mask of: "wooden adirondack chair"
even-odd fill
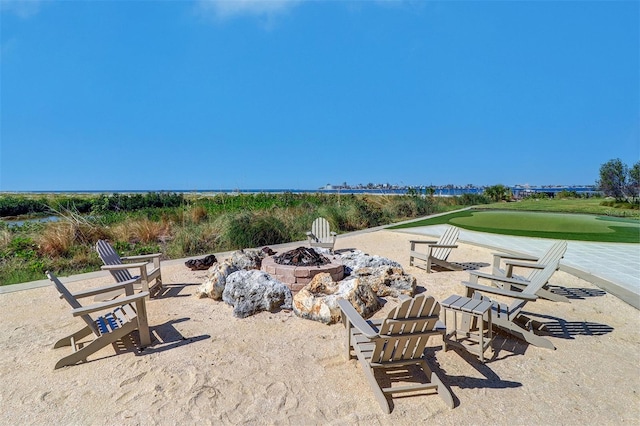
[[[306,233],[310,247],[316,247],[327,248],[332,251],[333,251],[337,235],[336,232],[331,232],[329,223],[325,218],[321,217],[315,219],[312,225],[311,231]]]
[[[534,322],[522,313],[524,306],[529,302],[538,299],[537,293],[542,289],[549,279],[558,268],[557,264],[549,263],[522,288],[523,281],[507,277],[474,272],[470,274],[470,282],[461,282],[467,289],[467,297],[471,297],[492,302],[492,319],[493,325],[535,346],[551,349],[556,349],[549,339],[534,334]],[[514,299],[511,304],[502,303],[492,300],[482,293],[494,294]],[[479,284],[479,279],[485,279],[495,284],[499,283],[500,287],[487,286]],[[465,327],[470,331],[475,328],[470,317],[466,317],[467,323]],[[512,287],[517,288],[515,292]]]
[[[425,269],[430,274],[433,265],[437,265],[452,270],[464,270],[461,266],[448,262],[447,260],[453,248],[457,248],[456,242],[459,234],[459,228],[450,225],[438,241],[433,241],[411,240],[410,259],[410,265]],[[427,244],[427,252],[421,252],[416,250],[416,245]],[[426,264],[420,262],[416,264],[415,259],[423,260]]]
[[[103,240],[99,240],[96,244],[96,250],[104,265],[100,269],[108,270],[117,282],[126,282],[131,280],[135,280],[134,289],[149,292],[150,295],[157,295],[162,289],[162,281],[160,263],[160,253],[125,257],[120,257],[110,244]],[[109,300],[123,293],[117,290],[110,293],[98,295],[95,300]],[[129,272],[129,268],[139,268],[139,275],[134,276]],[[154,280],[156,281],[151,287],[150,282]],[[126,262],[135,262],[133,263],[124,263]]]
[[[454,404],[450,393],[441,380],[429,367],[424,357],[424,350],[430,337],[436,335],[443,335],[444,329],[439,320],[440,305],[431,297],[421,294],[412,299],[407,299],[391,311],[386,318],[380,321],[365,321],[358,313],[349,301],[342,299],[338,301],[342,314],[342,321],[346,328],[347,358],[351,359],[351,348],[355,352],[375,396],[385,413],[390,413],[390,406],[385,395],[389,394],[434,389],[449,407],[453,408]],[[402,377],[406,380],[409,366],[418,366],[426,376],[426,380],[416,383],[421,377],[412,376],[411,384],[382,388],[375,377],[374,370],[381,370],[387,373],[403,371]],[[390,380],[397,379],[398,375],[386,374]]]
[[[545,267],[550,264],[556,265],[556,270],[559,268],[561,260],[566,252],[567,246],[567,241],[559,241],[551,246],[543,256],[539,258],[531,256],[500,253],[493,253],[493,274],[523,281],[519,284],[513,284],[509,286],[514,290],[523,289],[537,276],[541,274]],[[540,297],[551,301],[571,303],[567,297],[551,292],[548,288],[548,282],[536,293]],[[514,274],[514,268],[530,270],[527,275],[518,275]],[[502,259],[504,262],[504,269],[500,268]]]
[[[134,294],[133,286],[134,280],[79,292],[71,293],[53,273],[47,271],[46,274],[53,283],[60,294],[73,308],[72,315],[81,317],[86,326],[77,332],[58,340],[54,345],[54,349],[70,345],[74,352],[62,358],[55,364],[55,369],[76,364],[87,360],[88,356],[108,345],[113,343],[134,331],[138,329],[141,348],[150,345],[151,341],[147,318],[145,299],[150,293],[142,292]],[[83,307],[78,301],[79,298],[93,296],[97,294],[112,291],[117,288],[124,289],[126,296],[110,301]],[[90,314],[107,310],[111,310],[94,319]],[[84,341],[88,336],[92,336],[92,340]]]

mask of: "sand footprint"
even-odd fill
[[[293,393],[289,387],[283,382],[275,382],[268,385],[265,390],[270,407],[273,407],[275,411],[289,410],[297,408],[299,404],[299,400]]]

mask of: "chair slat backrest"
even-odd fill
[[[459,234],[459,229],[453,226],[449,226],[445,232],[438,241],[438,244],[443,245],[454,245],[457,241]],[[432,257],[441,260],[446,261],[452,250],[451,248],[435,248],[432,253]]]
[[[554,252],[557,259],[545,264],[546,265],[543,269],[539,270],[537,274],[531,276],[526,287],[522,291],[523,294],[535,295],[539,290],[545,286],[551,277],[559,267],[560,260],[563,256],[567,246],[566,241],[562,241],[555,244],[549,252]],[[508,309],[510,315],[517,315],[527,302],[527,300],[515,299]]]
[[[96,250],[99,256],[105,265],[121,265],[123,264],[121,259],[117,253],[109,243],[103,240],[99,240],[96,244]],[[110,272],[117,282],[122,282],[130,280],[133,278],[128,270],[120,270],[116,271],[110,271]]]
[[[331,237],[329,222],[324,218],[320,217],[316,218],[312,224],[311,232],[320,242],[327,243],[332,241],[332,235]]]
[[[371,361],[375,363],[380,363],[403,360],[412,360],[422,357],[426,345],[430,336],[434,334],[434,330],[439,319],[440,306],[433,297],[422,294],[412,299],[406,300],[390,312],[380,327],[380,338],[376,339],[375,346],[372,356]]]
[[[545,265],[551,265],[555,266],[553,270],[554,272],[559,268],[559,264],[565,253],[567,248],[567,241],[559,241],[552,246],[545,254],[543,257],[539,259],[538,263]],[[551,276],[553,272],[549,275],[548,272],[545,267],[545,269],[534,269],[527,278],[528,281],[532,281],[539,275],[543,275],[548,274],[547,281]]]
[[[56,276],[47,270],[46,274],[48,278],[52,281],[57,290],[64,299],[70,304],[73,309],[81,308],[82,306],[72,294]],[[100,334],[93,319],[88,315],[82,315],[81,317],[96,336],[99,336]]]

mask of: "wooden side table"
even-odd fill
[[[444,309],[444,320],[446,331],[443,340],[444,351],[447,351],[447,346],[450,345],[461,347],[473,354],[479,356],[481,362],[485,363],[484,352],[491,345],[493,338],[492,327],[491,302],[456,295],[452,295],[443,301],[441,305]],[[449,312],[453,314],[453,329],[449,333],[449,328],[447,325],[447,317]],[[477,323],[476,327],[473,326],[473,322]],[[469,317],[475,321],[468,321]],[[460,320],[460,328],[457,326]],[[484,326],[486,321],[487,325],[486,329]],[[460,319],[457,316],[461,315]],[[465,322],[465,315],[467,319]]]

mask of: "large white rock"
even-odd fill
[[[293,311],[299,317],[321,322],[327,324],[333,324],[341,320],[341,311],[338,305],[338,300],[343,299],[349,300],[359,313],[365,318],[370,316],[380,309],[381,305],[375,293],[370,286],[363,284],[355,277],[346,279],[339,282],[333,282],[329,273],[322,273],[315,276],[311,282],[297,293],[293,298]]]
[[[253,270],[246,271],[240,270],[229,275],[226,279],[226,284],[222,296],[222,300],[228,304],[233,306],[233,316],[240,318],[244,318],[260,311],[275,311],[279,309],[291,309],[292,301],[292,294],[290,289],[284,284],[263,271]]]
[[[223,262],[214,264],[209,268],[207,276],[204,282],[197,288],[195,295],[199,298],[209,297],[215,300],[221,300],[224,289],[226,284],[226,280],[229,275],[238,270],[239,269],[228,260]]]

